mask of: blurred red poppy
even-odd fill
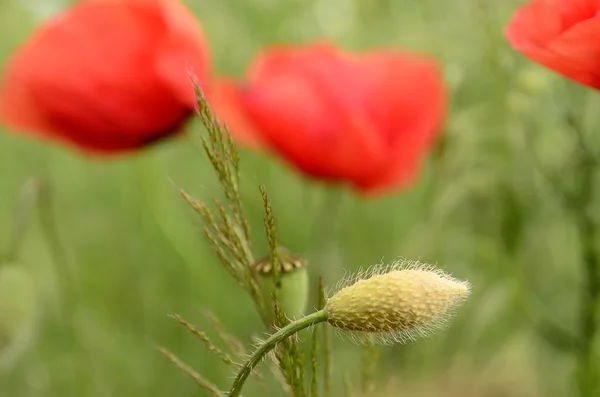
[[[330,44],[319,43],[300,47],[281,47],[271,48],[258,57],[249,71],[247,84],[237,86],[231,80],[223,79],[217,83],[213,103],[220,117],[230,126],[233,136],[243,144],[276,153],[308,175],[334,182],[348,183],[363,193],[374,194],[401,188],[412,182],[418,173],[422,161],[435,139],[444,116],[446,99],[444,86],[438,65],[432,60],[423,56],[390,50],[382,50],[361,54],[348,54]]]
[[[184,121],[194,111],[195,99],[189,76],[190,71],[202,83],[207,75],[208,53],[200,27],[190,12],[178,0],[90,0],[78,4],[43,24],[8,61],[0,85],[0,121],[16,131],[73,145],[89,153],[119,153],[136,149],[177,132]]]
[[[516,11],[505,30],[506,37],[514,48],[536,62],[571,79],[594,88],[600,89],[600,28],[600,0],[533,0]]]

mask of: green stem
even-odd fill
[[[39,196],[39,217],[40,226],[46,243],[50,252],[51,258],[58,273],[65,278],[64,283],[76,285],[75,276],[75,269],[72,267],[67,259],[67,252],[61,240],[59,224],[54,206],[54,199],[50,184],[46,183],[41,186]]]
[[[254,368],[264,357],[268,353],[276,347],[280,343],[289,337],[303,329],[321,322],[327,321],[328,317],[327,311],[323,309],[306,316],[289,324],[275,333],[264,342],[259,347],[239,371],[228,394],[229,397],[238,397],[240,394],[246,380]]]
[[[323,337],[325,346],[324,349],[325,360],[324,367],[324,397],[331,397],[332,395],[333,370],[332,359],[332,341],[330,327],[323,327]]]
[[[593,222],[587,217],[580,226],[583,242],[583,255],[585,278],[585,286],[582,290],[581,301],[580,324],[582,336],[582,344],[580,353],[578,359],[579,375],[578,379],[580,391],[582,397],[590,397],[595,396],[598,388],[598,375],[595,368],[594,341],[596,335],[599,327],[597,316],[598,309],[600,305],[600,276],[598,255],[594,247],[595,243],[594,238],[596,234],[594,228]]]
[[[36,179],[31,179],[23,185],[20,191],[17,207],[14,214],[7,246],[2,256],[1,261],[10,262],[16,260],[29,222],[31,210],[38,199],[41,187],[41,182]]]
[[[310,226],[311,234],[309,247],[313,247],[315,251],[323,247],[323,242],[333,240],[337,240],[337,233],[339,229],[339,223],[343,209],[344,191],[342,187],[327,187],[325,194],[318,208],[315,216]]]
[[[371,395],[375,390],[375,383],[377,371],[377,365],[380,354],[380,348],[375,344],[370,344],[362,347],[361,358],[361,371],[362,383],[361,383],[363,395]]]
[[[583,268],[585,279],[585,286],[581,289],[580,328],[582,343],[578,358],[578,380],[581,397],[590,397],[595,396],[598,388],[598,376],[595,366],[594,343],[599,327],[597,315],[600,304],[600,260],[595,245],[597,232],[595,223],[588,210],[593,198],[592,186],[594,175],[594,165],[584,160],[582,168],[582,191],[580,205],[577,215],[577,223],[581,237]]]
[[[311,388],[310,397],[319,397],[319,387],[318,378],[319,380],[318,371],[318,357],[320,348],[319,337],[320,335],[319,328],[318,326],[313,330],[313,335],[311,355],[311,365],[312,375],[311,384]]]
[[[577,356],[577,381],[581,397],[595,397],[600,388],[597,364],[594,352],[594,341],[600,329],[600,324],[598,320],[598,309],[600,309],[600,257],[596,248],[597,226],[594,217],[589,211],[595,200],[593,188],[598,164],[595,154],[591,152],[585,138],[580,120],[571,114],[567,114],[567,120],[576,135],[579,148],[578,153],[579,159],[578,168],[580,179],[577,194],[572,201],[572,208],[581,241],[584,282],[580,297],[580,321],[579,328],[581,339],[581,344]]]

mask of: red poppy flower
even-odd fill
[[[533,0],[519,9],[513,16],[505,31],[506,36],[513,47],[534,61],[579,83],[600,89],[600,38],[600,0]]]
[[[0,86],[0,120],[9,127],[20,132],[69,144],[91,153],[118,153],[138,148],[177,132],[184,121],[194,111],[195,99],[189,76],[190,71],[202,82],[207,74],[207,51],[200,28],[188,10],[176,0],[90,0],[78,4],[43,24],[12,57],[7,64]]]
[[[297,48],[287,47],[272,48],[259,56],[249,72],[247,84],[238,86],[226,79],[218,83],[213,103],[222,119],[230,126],[232,133],[241,143],[275,152],[306,174],[331,181],[348,183],[364,193],[371,194],[403,187],[410,183],[418,173],[421,162],[437,134],[444,115],[445,91],[440,71],[436,63],[426,57],[390,50],[383,50],[362,54],[349,54],[328,44],[316,44]]]

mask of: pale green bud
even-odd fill
[[[292,253],[284,247],[279,247],[278,252],[279,280],[275,280],[274,275],[274,271],[269,255],[259,260],[253,265],[254,270],[257,274],[261,289],[265,307],[269,312],[269,321],[273,321],[274,317],[273,306],[273,293],[277,293],[279,305],[287,317],[291,319],[300,317],[304,314],[307,304],[309,289],[309,282],[308,273],[306,268],[307,262],[299,256]]]
[[[325,307],[328,315],[328,322],[335,327],[345,331],[353,331],[360,341],[366,341],[374,336],[378,336],[377,341],[384,343],[391,342],[402,342],[426,335],[445,324],[449,312],[468,297],[470,293],[470,287],[467,282],[457,280],[440,270],[429,266],[424,266],[415,262],[401,261],[388,266],[377,266],[363,274],[358,274],[350,285],[342,288],[329,299]],[[370,338],[363,339],[363,335]]]

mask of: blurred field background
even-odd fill
[[[600,97],[542,69],[511,50],[502,35],[504,25],[520,2],[473,0],[187,0],[203,25],[217,72],[241,77],[254,54],[263,46],[279,42],[299,43],[326,37],[353,51],[388,46],[417,50],[435,55],[443,65],[452,96],[444,137],[431,157],[419,182],[409,190],[383,198],[363,200],[350,191],[305,180],[279,162],[247,152],[242,153],[243,192],[257,247],[266,250],[258,183],[266,185],[272,198],[282,244],[308,258],[313,282],[322,274],[331,286],[348,270],[405,257],[435,264],[473,284],[473,295],[449,328],[427,340],[383,349],[378,377],[382,396],[570,396],[573,359],[550,346],[534,329],[531,313],[541,313],[569,328],[575,328],[580,280],[579,236],[543,175],[558,175],[569,184],[568,163],[576,138],[565,128],[564,115],[573,111],[592,135],[597,124]],[[198,220],[175,191],[179,185],[205,201],[221,192],[197,140],[203,127],[192,122],[189,135],[167,141],[139,154],[110,161],[91,161],[69,150],[4,133],[0,134],[0,243],[7,240],[20,189],[32,177],[47,181],[65,258],[53,259],[51,242],[34,213],[17,262],[30,272],[36,296],[33,332],[19,342],[18,359],[0,362],[0,397],[192,396],[204,393],[154,350],[153,342],[166,346],[222,388],[228,388],[232,373],[166,315],[175,311],[197,325],[208,328],[200,310],[211,309],[244,343],[264,331],[251,303],[220,266],[198,229]],[[65,4],[53,0],[0,1],[0,60],[5,59],[42,19]],[[336,395],[344,395],[344,376],[359,384],[360,346],[335,340]],[[13,298],[26,302],[25,292]],[[246,395],[263,395],[259,388]]]

